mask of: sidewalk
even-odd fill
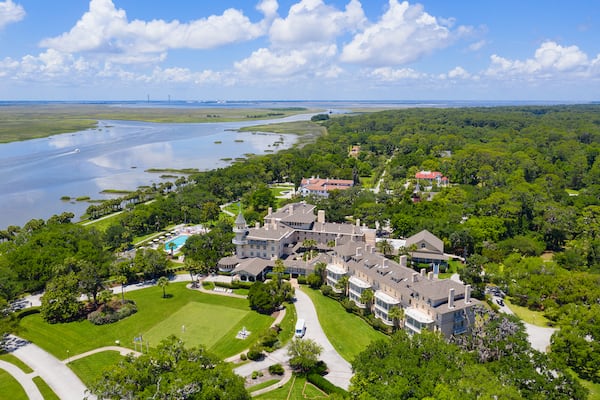
[[[36,372],[28,374],[24,373],[20,368],[8,362],[0,360],[0,369],[3,369],[15,378],[23,388],[29,400],[43,400],[44,398],[35,384],[32,379],[33,377],[37,376]]]
[[[8,350],[26,364],[47,383],[60,399],[65,400],[80,400],[88,396],[89,399],[96,398],[87,394],[87,388],[73,371],[62,362],[50,354],[33,344],[10,334],[10,338],[18,342],[18,345]]]

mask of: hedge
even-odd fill
[[[308,373],[307,376],[307,380],[328,394],[334,394],[347,395],[347,391],[333,384],[320,375],[316,373]]]

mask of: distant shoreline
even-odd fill
[[[0,109],[0,119],[4,122],[0,126],[0,143],[7,143],[42,138],[65,133],[69,133],[98,128],[98,121],[103,120],[134,121],[160,123],[202,123],[235,122],[268,120],[319,111],[301,107],[263,108],[211,108],[167,107],[119,106],[115,104],[77,104],[33,103],[29,105],[20,103],[12,105],[5,103]]]

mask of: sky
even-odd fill
[[[418,3],[394,0],[52,0],[0,0],[0,100],[208,100],[507,100],[600,101],[600,0],[496,0],[474,1],[424,0]]]

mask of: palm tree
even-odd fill
[[[309,257],[307,258],[311,260],[314,247],[316,247],[317,243],[316,240],[312,239],[304,239],[301,246],[308,250]]]
[[[167,277],[163,276],[161,276],[157,281],[157,285],[163,289],[163,298],[167,297],[166,296],[166,286],[170,285],[169,284],[169,281]]]
[[[365,289],[361,292],[360,300],[361,302],[362,303],[366,305],[365,312],[366,314],[370,313],[374,296],[374,293],[372,289],[369,288]]]
[[[174,251],[174,250],[176,246],[176,244],[172,241],[170,242],[169,242],[168,246],[170,250],[170,254],[172,258]]]
[[[379,251],[385,256],[387,256],[393,253],[393,247],[389,241],[387,240],[384,240],[377,242],[376,246]]]
[[[348,285],[349,283],[349,278],[347,275],[343,275],[337,282],[335,286],[336,286],[337,289],[342,290],[342,296],[345,297],[347,296]]]
[[[394,331],[396,331],[399,327],[404,318],[404,309],[398,306],[392,306],[388,311],[388,317],[393,320],[394,327]]]
[[[121,284],[122,302],[124,302],[124,287],[128,280],[126,276],[122,275],[120,275],[116,277],[115,280],[117,283]]]

